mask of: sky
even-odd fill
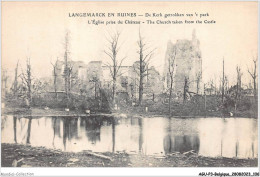
[[[14,69],[18,60],[22,68],[25,68],[25,64],[26,58],[30,57],[34,76],[38,78],[51,76],[51,62],[54,62],[57,58],[61,60],[64,56],[64,42],[66,30],[70,32],[70,58],[75,61],[83,61],[87,63],[93,60],[110,61],[104,52],[108,44],[107,37],[115,31],[120,31],[121,35],[119,41],[121,47],[117,58],[127,57],[124,61],[123,65],[131,65],[138,60],[137,45],[139,26],[140,26],[141,33],[149,47],[156,48],[151,64],[162,74],[163,70],[166,48],[169,40],[174,43],[178,40],[185,39],[191,40],[192,36],[192,31],[196,29],[196,35],[200,42],[200,47],[202,54],[203,79],[205,82],[211,79],[219,79],[222,71],[222,60],[225,59],[225,71],[231,83],[235,83],[236,77],[236,66],[239,65],[243,73],[242,82],[247,82],[251,79],[246,69],[252,67],[252,59],[257,56],[258,42],[258,9],[257,2],[2,2],[2,68],[7,69],[11,78],[13,78]],[[130,17],[99,18],[77,17],[69,17],[69,13],[81,13],[79,12],[100,13],[135,13],[142,15],[146,13],[155,13],[170,14],[177,13],[204,14],[209,13],[208,17],[174,17],[170,20],[184,19],[197,20],[215,20],[216,24],[187,24],[149,25],[145,24],[137,25],[89,25],[87,21],[92,19],[101,20],[147,20],[144,16]],[[150,17],[156,21],[162,18]]]

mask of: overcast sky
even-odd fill
[[[211,78],[219,78],[221,74],[223,56],[225,59],[226,67],[226,73],[231,81],[235,81],[236,65],[240,65],[244,74],[241,82],[248,82],[249,76],[247,72],[247,66],[250,67],[252,62],[252,57],[257,55],[258,35],[258,23],[257,14],[258,10],[256,2],[177,2],[169,3],[163,2],[159,3],[141,2],[82,2],[78,3],[74,2],[2,2],[2,66],[8,69],[12,75],[18,58],[22,67],[25,67],[26,57],[30,57],[34,75],[37,77],[44,77],[51,76],[51,66],[50,62],[56,60],[56,58],[63,59],[64,51],[64,38],[66,29],[70,31],[70,45],[71,59],[76,61],[81,60],[87,63],[93,60],[101,60],[104,62],[108,61],[108,57],[103,52],[107,43],[106,36],[113,31],[118,30],[122,32],[120,40],[122,44],[118,57],[122,57],[127,56],[124,65],[131,65],[134,61],[138,60],[137,45],[139,25],[89,25],[87,21],[94,18],[74,18],[69,17],[69,13],[87,12],[102,12],[106,13],[111,12],[130,12],[139,14],[152,13],[208,13],[209,17],[200,18],[203,20],[215,20],[216,24],[184,25],[186,24],[152,25],[141,24],[141,31],[147,42],[151,47],[156,49],[152,63],[162,74],[167,43],[170,39],[174,44],[179,39],[191,39],[193,29],[196,29],[197,37],[200,42],[200,48],[202,53],[203,73],[203,79],[207,81]],[[119,20],[117,19],[125,20],[126,18],[95,18],[97,20]],[[140,16],[128,19],[145,21],[146,18]],[[189,19],[194,20],[198,19],[196,16]],[[184,19],[179,17],[170,20]]]

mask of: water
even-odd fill
[[[258,133],[257,120],[245,118],[230,118],[226,119],[218,118],[206,118],[186,119],[164,118],[160,117],[156,118],[129,118],[95,117],[26,117],[2,116],[2,143],[10,143],[29,144],[32,146],[43,146],[47,148],[58,149],[69,152],[79,152],[85,150],[90,150],[94,152],[116,152],[124,151],[130,154],[157,155],[163,155],[175,152],[186,152],[192,150],[203,156],[218,157],[257,158],[258,154]]]

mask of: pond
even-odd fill
[[[193,118],[181,119],[160,117],[152,118],[118,118],[102,116],[74,117],[20,117],[8,115],[9,116],[2,116],[2,143],[8,143],[29,144],[36,147],[41,146],[53,149],[58,149],[69,152],[80,152],[84,150],[90,150],[94,152],[119,152],[124,151],[130,154],[137,154],[159,156],[177,152],[183,153],[192,150],[202,156],[217,157],[258,158],[258,128],[256,119],[242,118]]]

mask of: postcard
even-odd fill
[[[54,1],[10,2],[4,1],[0,4],[2,8],[1,31],[2,45],[1,80],[1,176],[28,176],[57,175],[61,176],[116,175],[154,175],[235,176],[258,176],[258,46],[258,1],[222,2],[218,1],[184,2],[128,2],[124,1],[114,2],[78,2]]]

